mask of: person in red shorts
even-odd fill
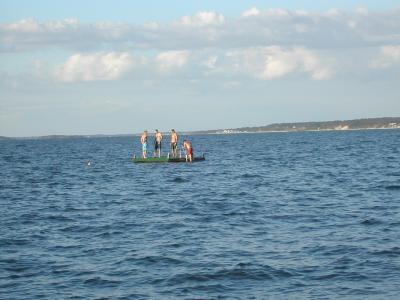
[[[193,160],[193,148],[191,142],[187,141],[189,140],[184,140],[183,142],[183,146],[186,152],[186,156],[188,157],[185,159],[190,161],[188,162],[192,162]]]

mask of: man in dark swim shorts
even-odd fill
[[[161,155],[161,142],[163,138],[162,134],[156,128],[155,139],[155,151],[154,156],[156,156],[160,157]]]
[[[179,137],[175,130],[173,128],[171,131],[171,149],[172,155],[173,157],[177,157],[177,146]]]

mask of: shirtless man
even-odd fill
[[[193,160],[193,148],[191,142],[187,141],[189,140],[184,140],[183,142],[183,146],[186,152],[186,162],[189,158],[189,162],[192,162]]]
[[[155,151],[154,155],[160,157],[161,155],[161,142],[163,138],[162,134],[156,128],[155,133]]]
[[[177,145],[179,138],[178,134],[176,133],[174,129],[172,129],[171,132],[171,145],[172,155],[173,157],[177,157]]]
[[[145,130],[141,137],[142,150],[142,154],[143,158],[147,158],[147,146],[148,134],[147,130]]]

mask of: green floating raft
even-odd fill
[[[136,163],[174,163],[187,162],[185,157],[171,157],[167,156],[155,157],[151,157],[145,158],[133,156],[133,162]],[[205,160],[205,156],[204,155],[202,156],[193,158],[193,162],[203,161]]]

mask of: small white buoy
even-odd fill
[[[87,164],[89,167],[91,164],[90,160]]]

